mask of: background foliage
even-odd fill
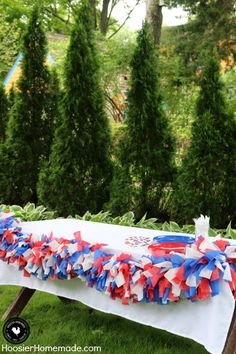
[[[161,107],[167,118],[168,125],[175,135],[176,145],[175,162],[180,172],[183,159],[191,144],[192,137],[191,130],[196,114],[196,102],[199,92],[199,80],[207,58],[207,49],[215,45],[218,49],[221,69],[221,75],[224,81],[224,98],[227,106],[235,116],[236,108],[236,80],[234,60],[235,54],[235,42],[234,31],[235,17],[233,8],[236,2],[229,0],[223,2],[212,0],[196,2],[189,0],[171,0],[166,2],[169,6],[182,5],[189,13],[189,20],[188,24],[171,28],[167,27],[162,28],[160,47],[158,52],[159,91],[162,98]],[[93,15],[93,24],[97,45],[100,70],[99,74],[106,101],[106,111],[109,117],[112,135],[112,160],[119,182],[116,186],[122,189],[122,180],[126,179],[127,188],[121,195],[124,202],[122,211],[131,209],[129,195],[131,182],[125,169],[121,167],[118,157],[126,131],[127,117],[127,107],[122,113],[123,122],[118,123],[114,122],[114,108],[112,104],[122,92],[128,93],[131,84],[130,75],[130,62],[135,49],[136,33],[129,30],[125,25],[120,28],[117,22],[109,11],[104,17],[108,24],[104,32],[101,28],[102,14],[104,14],[106,4],[127,6],[127,14],[131,9],[131,2],[120,0],[102,0],[97,2],[91,0],[92,8],[96,2],[97,8]],[[48,39],[49,49],[57,64],[58,82],[54,81],[55,85],[50,106],[58,100],[62,101],[63,95],[60,90],[66,90],[64,69],[71,30],[75,22],[74,17],[77,6],[81,6],[81,1],[53,0],[43,0],[40,5],[43,26]],[[20,0],[16,2],[11,0],[0,0],[1,15],[0,20],[0,80],[4,78],[22,47],[21,42],[22,34],[27,25],[35,0]],[[173,191],[171,187],[165,188],[160,203],[162,215],[155,209],[150,216],[160,216],[163,221],[171,218],[167,207]],[[0,112],[2,116],[1,124],[9,119],[8,114]],[[55,105],[53,110],[60,121],[60,110]],[[13,107],[13,94],[8,101],[8,108]],[[117,215],[121,214],[121,209],[114,208],[113,213]],[[137,215],[139,210],[133,204],[132,209]],[[182,218],[176,214],[176,221],[183,222]],[[222,227],[226,227],[226,222],[222,220]],[[128,80],[122,84],[125,75]],[[139,213],[140,217],[147,209]],[[124,98],[129,101],[129,97]]]
[[[75,218],[79,220],[83,220],[88,221],[102,223],[112,224],[124,226],[145,228],[174,232],[180,232],[194,234],[195,232],[195,226],[192,224],[184,225],[180,226],[180,225],[173,221],[161,223],[155,218],[147,218],[146,214],[138,220],[133,212],[128,212],[123,215],[115,217],[108,211],[101,211],[97,214],[93,214],[88,211],[85,214],[81,215],[76,214],[67,218]],[[54,211],[49,210],[45,207],[41,205],[37,206],[33,203],[28,203],[23,207],[16,205],[0,205],[0,209],[9,211],[14,212],[15,217],[20,218],[21,221],[26,221],[49,220],[54,219],[59,217],[58,213]],[[232,228],[231,224],[230,222],[226,229],[220,229],[210,228],[209,235],[212,237],[220,235],[226,238],[236,239],[236,229]]]

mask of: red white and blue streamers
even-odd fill
[[[74,278],[84,280],[87,286],[92,287],[108,295],[113,299],[121,299],[123,304],[129,304],[129,302],[155,302],[159,304],[167,304],[172,301],[177,302],[181,299],[188,299],[192,301],[203,300],[219,294],[220,288],[219,284],[222,279],[227,282],[236,298],[236,246],[224,240],[218,239],[213,242],[204,237],[200,237],[193,243],[193,238],[184,237],[180,238],[167,236],[157,237],[149,247],[149,252],[138,259],[129,254],[109,254],[104,251],[104,244],[92,244],[82,240],[80,232],[76,232],[72,240],[61,238],[54,238],[52,234],[48,235],[36,235],[23,232],[19,221],[10,213],[0,212],[0,260],[13,265],[27,277],[33,276],[44,281],[57,279],[68,280]]]

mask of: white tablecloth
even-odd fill
[[[77,300],[91,307],[104,312],[114,314],[140,323],[146,325],[166,330],[172,333],[192,339],[203,345],[210,353],[216,354],[220,354],[223,350],[229,328],[233,314],[235,302],[229,287],[226,283],[222,281],[220,295],[214,297],[207,300],[194,303],[186,300],[179,303],[175,303],[167,305],[149,304],[138,303],[127,305],[122,305],[120,300],[111,300],[108,296],[88,287],[79,279],[67,280],[45,281],[39,280],[33,277],[27,278],[12,266],[0,261],[0,285],[17,285],[39,290],[68,298]],[[144,248],[135,248],[125,245],[125,238],[129,236],[146,236],[153,237],[159,234],[167,234],[167,232],[120,226],[91,222],[81,221],[73,219],[56,219],[58,220],[28,222],[22,223],[23,230],[27,232],[33,232],[39,234],[53,232],[55,237],[59,237],[72,238],[75,231],[81,231],[82,237],[85,241],[104,243],[108,244],[105,249],[114,253],[127,252],[139,257],[148,251]],[[1,309],[2,312],[6,309]]]

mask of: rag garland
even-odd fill
[[[33,276],[44,281],[48,280],[69,280],[73,278],[78,278],[85,281],[86,285],[106,294],[113,299],[120,298],[123,304],[129,304],[129,302],[155,302],[159,304],[167,304],[171,302],[177,302],[184,298],[193,301],[206,299],[219,294],[220,290],[220,283],[222,279],[228,283],[236,300],[236,246],[225,240],[219,239],[212,241],[208,238],[201,236],[196,239],[192,237],[170,236],[159,236],[153,239],[153,244],[149,246],[149,253],[143,255],[138,259],[129,254],[122,253],[118,255],[107,253],[103,250],[105,244],[91,244],[82,239],[79,231],[74,234],[74,238],[70,240],[63,238],[54,238],[52,233],[48,235],[37,235],[33,233],[26,233],[22,230],[20,221],[14,217],[12,213],[0,211],[0,259],[8,264],[12,264],[27,277]]]

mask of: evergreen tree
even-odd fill
[[[55,128],[60,120],[60,107],[59,107],[62,96],[59,79],[55,68],[54,67],[51,71],[50,80],[49,95],[47,101],[47,115],[52,126],[52,127],[53,132]]]
[[[128,207],[127,202],[127,195],[128,192],[130,202],[129,209],[133,209],[138,217],[142,216],[146,211],[149,216],[160,216],[160,202],[164,189],[168,183],[172,181],[175,168],[173,162],[174,144],[168,127],[168,123],[162,108],[162,97],[160,91],[160,85],[157,70],[157,55],[153,39],[151,34],[149,25],[145,22],[139,34],[137,40],[137,44],[131,64],[131,88],[129,94],[129,107],[127,121],[127,133],[120,152],[121,168],[128,172],[129,176],[124,176],[119,169],[117,175],[113,181],[113,185],[110,205],[113,212],[117,212],[119,205]],[[131,180],[130,188],[125,184]],[[122,213],[128,210],[120,210]],[[120,183],[123,178],[124,184]],[[123,194],[123,189],[127,192]],[[119,204],[117,206],[116,199]]]
[[[202,75],[201,84],[201,88],[196,108],[196,120],[193,125],[191,146],[187,152],[178,176],[173,196],[172,205],[173,216],[181,222],[192,222],[193,217],[199,216],[202,213],[211,217],[211,224],[215,227],[225,227],[228,221],[232,218],[235,222],[236,210],[236,127],[233,115],[227,109],[223,93],[223,85],[220,79],[219,68],[219,64],[214,54],[207,64]]]
[[[113,176],[111,186],[110,188],[111,192],[110,201],[106,205],[106,209],[110,211],[115,215],[119,216],[131,210],[135,210],[135,204],[134,191],[132,187],[132,179],[129,172],[129,165],[126,160],[127,157],[126,152],[128,151],[127,146],[127,142],[129,137],[127,128],[124,123],[122,127],[121,133],[116,144],[113,148],[114,164]]]
[[[66,60],[63,105],[61,122],[56,130],[49,162],[41,171],[38,187],[40,202],[56,210],[62,215],[79,213],[81,214],[88,210],[96,212],[102,209],[104,202],[108,200],[111,175],[110,146],[110,131],[108,121],[104,111],[104,101],[99,82],[98,67],[98,62],[94,40],[92,15],[88,2],[84,1],[80,7],[75,19],[75,24],[71,36]]]
[[[9,91],[8,100],[8,111],[10,111],[15,102],[15,97],[16,93],[14,87],[14,85],[12,85]]]
[[[195,79],[195,74],[199,67],[201,67],[206,60],[206,56],[210,48],[218,47],[220,57],[227,60],[228,57],[235,57],[234,40],[236,23],[235,22],[235,0],[204,0],[200,1],[186,0],[165,0],[166,5],[175,6],[182,6],[190,13],[190,19],[188,23],[179,27],[179,38],[176,38],[176,50],[182,60],[182,71],[185,75],[187,79]]]
[[[1,148],[0,177],[0,202],[22,204],[31,201],[36,202],[36,186],[39,170],[40,160],[48,156],[51,137],[51,123],[47,115],[47,101],[49,93],[50,79],[49,71],[46,66],[46,40],[39,17],[38,9],[34,7],[28,26],[27,30],[24,36],[23,46],[22,74],[19,80],[18,85],[19,91],[16,96],[14,105],[12,106],[6,132],[6,139],[5,144]]]
[[[8,103],[4,88],[3,87],[0,83],[0,142],[3,142],[5,138],[5,132],[7,119],[8,109]]]

